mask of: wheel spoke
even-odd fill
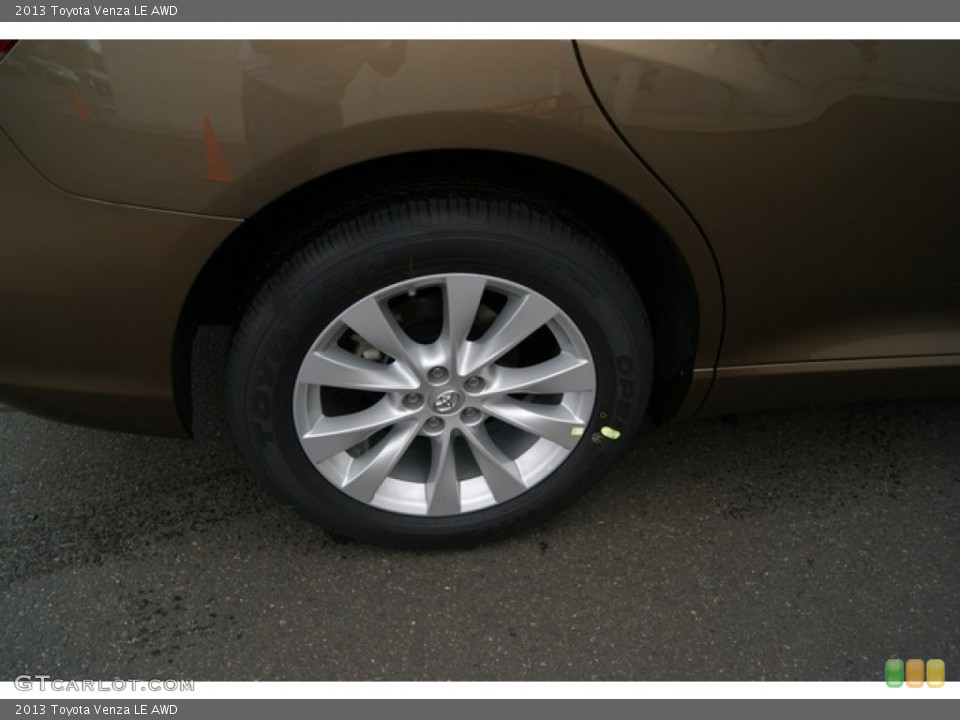
[[[453,437],[451,433],[445,433],[431,439],[432,458],[425,488],[428,515],[445,515],[456,514],[460,512],[460,489],[456,471]]]
[[[561,353],[555,357],[536,365],[520,368],[511,368],[495,366],[492,380],[484,391],[486,395],[516,393],[549,394],[593,390],[597,384],[592,364],[586,360],[567,353]]]
[[[408,420],[395,426],[383,440],[363,455],[352,460],[348,469],[345,482],[341,489],[354,498],[365,503],[370,503],[387,477],[407,450],[417,434],[419,426],[415,420]]]
[[[480,303],[487,281],[482,277],[470,275],[452,275],[446,279],[444,296],[443,341],[450,366],[457,367],[460,351],[476,318]]]
[[[409,416],[411,412],[398,409],[386,397],[371,407],[359,412],[340,416],[326,416],[318,419],[308,433],[301,437],[301,443],[311,462],[318,463],[348,449],[365,440],[378,431]]]
[[[502,502],[519,494],[527,489],[523,481],[521,472],[515,461],[507,457],[495,444],[483,424],[463,429],[465,437],[487,485],[497,502]]]
[[[417,345],[399,326],[389,309],[375,297],[369,297],[349,308],[340,318],[343,322],[377,349],[409,367],[416,367]]]
[[[584,421],[563,405],[547,405],[530,403],[503,396],[489,400],[483,404],[484,410],[504,422],[551,441],[567,449],[571,449],[578,443],[579,435],[574,429],[583,427]]]
[[[341,388],[382,392],[415,390],[419,388],[420,383],[416,376],[401,362],[382,364],[368,360],[335,346],[325,350],[313,352],[307,355],[301,367],[299,380],[308,383]]]
[[[464,351],[458,363],[460,375],[469,375],[504,355],[557,315],[558,309],[554,304],[542,296],[530,293],[520,297],[511,297],[492,325],[478,341],[464,343]]]

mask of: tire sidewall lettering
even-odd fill
[[[620,355],[616,358],[617,380],[617,394],[613,414],[613,420],[619,428],[629,424],[636,400],[636,383],[634,377],[634,360],[628,355]]]
[[[276,382],[278,370],[284,359],[292,334],[289,330],[280,329],[261,355],[257,357],[253,374],[253,386],[249,395],[249,408],[255,442],[262,448],[269,449],[276,444],[273,419],[274,401],[278,396],[282,399],[283,393],[277,393]]]

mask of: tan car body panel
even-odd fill
[[[238,221],[127,207],[78,198],[61,191],[38,176],[4,134],[0,132],[0,166],[3,178],[0,194],[4,231],[0,254],[0,398],[31,411],[84,424],[121,427],[127,430],[177,435],[185,432],[173,398],[172,377],[172,346],[177,320],[194,277],[183,269],[198,269],[226,236],[238,226]]]
[[[883,42],[612,41],[580,43],[584,63],[604,107],[642,158],[689,208],[715,251],[725,286],[726,325],[715,385],[705,410],[720,411],[835,398],[849,399],[960,390],[960,203],[960,43],[887,41]]]
[[[363,161],[418,151],[454,149],[494,150],[539,158],[575,169],[617,190],[653,217],[682,254],[695,288],[699,318],[692,382],[678,417],[690,416],[708,395],[720,355],[719,379],[706,407],[715,412],[817,399],[843,378],[847,398],[927,392],[933,363],[941,383],[957,385],[960,329],[956,195],[958,147],[960,72],[933,69],[929,55],[919,51],[914,72],[933,72],[923,88],[891,73],[888,44],[592,42],[580,44],[592,89],[569,42],[81,42],[22,42],[0,66],[0,125],[37,172],[3,139],[1,208],[10,230],[0,274],[0,329],[12,340],[0,356],[0,397],[78,421],[166,433],[177,431],[171,350],[183,301],[209,256],[241,221],[302,183]],[[889,174],[936,148],[909,182]],[[825,169],[846,189],[843,197],[820,188]],[[66,337],[82,360],[67,364],[59,350]],[[883,392],[892,376],[899,384],[895,392]],[[862,277],[849,276],[858,263],[866,268]]]

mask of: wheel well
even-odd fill
[[[668,419],[679,407],[690,381],[698,326],[697,304],[693,284],[682,256],[656,222],[618,191],[583,173],[551,162],[524,156],[482,151],[435,151],[394,156],[353,165],[307,183],[280,197],[246,220],[214,253],[197,278],[184,305],[175,339],[173,363],[176,402],[187,427],[192,426],[191,355],[196,332],[203,325],[235,325],[253,294],[279,265],[313,237],[300,229],[305,221],[322,213],[332,221],[365,200],[398,188],[407,189],[425,180],[449,179],[460,186],[481,186],[545,206],[602,243],[624,265],[647,309],[655,344],[655,382],[650,411],[656,421]]]

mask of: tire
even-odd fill
[[[653,372],[652,340],[643,304],[623,270],[593,239],[544,205],[468,188],[442,190],[438,187],[355,206],[347,216],[306,228],[307,244],[275,272],[251,301],[235,334],[228,367],[228,413],[233,436],[258,476],[307,517],[336,535],[384,545],[425,548],[475,543],[523,528],[559,510],[597,481],[641,425],[649,397]]]

